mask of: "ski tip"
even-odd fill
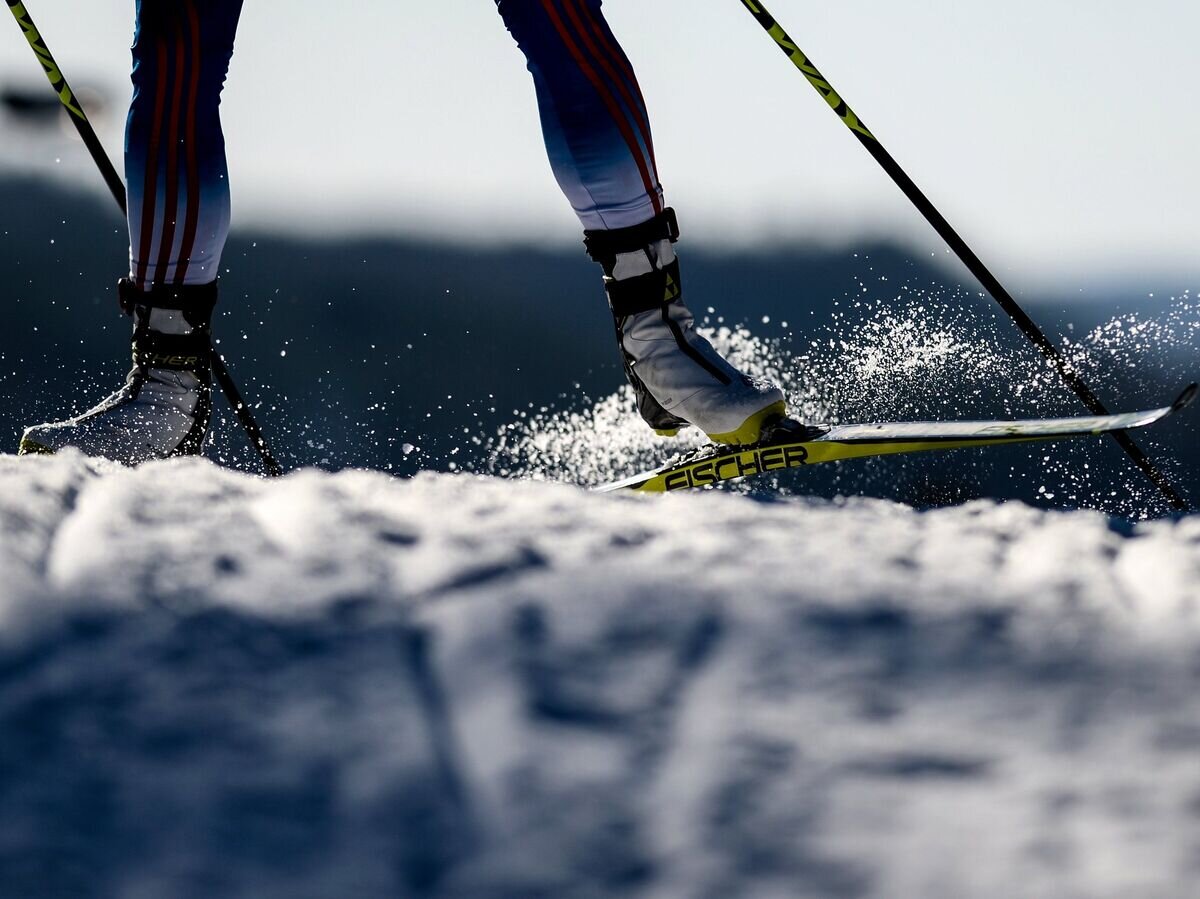
[[[1182,392],[1172,405],[1172,411],[1178,412],[1191,404],[1200,392],[1200,384],[1192,383]]]

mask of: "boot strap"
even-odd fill
[[[198,327],[197,322],[209,323],[218,295],[218,281],[202,285],[155,285],[147,289],[140,288],[128,277],[118,280],[118,295],[121,308],[126,315],[133,315],[135,307],[153,308],[180,311],[193,327]]]
[[[619,318],[642,313],[663,307],[678,299],[682,294],[679,262],[677,258],[665,267],[631,278],[618,281],[611,278],[605,278],[606,291],[613,314]]]
[[[637,252],[658,241],[665,240],[676,243],[681,235],[674,209],[669,207],[649,221],[630,227],[612,230],[586,230],[584,242],[588,255],[603,266],[606,273],[611,273],[618,254]]]
[[[203,378],[210,371],[212,347],[207,329],[197,329],[186,335],[168,334],[140,329],[134,334],[132,346],[133,361],[136,368],[143,371],[149,368],[191,372]]]

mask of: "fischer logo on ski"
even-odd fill
[[[742,478],[804,465],[808,458],[808,450],[802,443],[747,451],[731,456],[720,457],[694,464],[669,474],[664,479],[664,486],[667,491],[700,487],[735,478]]]

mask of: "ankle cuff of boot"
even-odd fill
[[[637,252],[656,242],[664,240],[674,243],[678,241],[680,234],[674,208],[669,207],[649,221],[627,228],[611,230],[585,230],[585,247],[590,257],[604,267],[605,273],[611,276],[618,254]]]
[[[218,297],[218,285],[216,281],[202,285],[156,285],[146,289],[140,288],[128,277],[118,280],[118,295],[121,308],[126,315],[133,315],[136,307],[179,311],[193,328],[207,327]]]
[[[679,229],[674,210],[669,207],[649,221],[625,229],[585,231],[585,245],[590,256],[604,268],[605,286],[611,308],[615,316],[622,318],[659,308],[679,298],[681,294],[679,263],[670,245],[679,239]]]

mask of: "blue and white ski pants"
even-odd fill
[[[134,91],[126,128],[125,161],[129,203],[130,273],[139,285],[208,283],[215,279],[229,226],[229,184],[219,106],[243,0],[138,0],[132,75]],[[556,179],[586,229],[615,229],[643,223],[663,209],[663,194],[657,172],[647,111],[632,66],[603,18],[600,0],[495,0],[502,18],[526,57],[534,81],[546,147]]]

